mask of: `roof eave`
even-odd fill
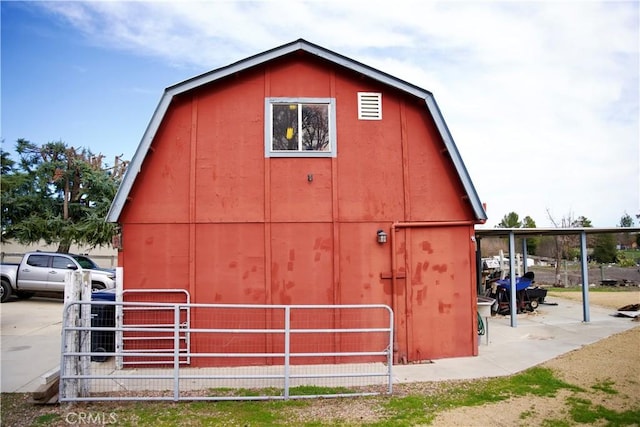
[[[428,109],[435,123],[437,129],[440,135],[457,172],[472,208],[477,221],[481,223],[487,220],[487,214],[481,202],[464,163],[442,114],[436,102],[434,97],[430,94],[425,100]]]

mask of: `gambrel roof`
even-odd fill
[[[107,222],[118,222],[122,211],[154,138],[174,97],[199,87],[250,68],[261,65],[293,53],[301,51],[316,56],[332,63],[368,77],[383,84],[407,93],[424,100],[428,111],[433,119],[439,133],[450,156],[473,210],[475,217],[478,221],[486,220],[487,216],[456,146],[432,93],[402,80],[302,39],[295,41],[250,57],[227,66],[203,74],[166,88],[128,168],[107,216]]]

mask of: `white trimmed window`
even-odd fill
[[[381,93],[363,92],[358,92],[358,120],[382,120],[382,110]]]
[[[265,157],[335,157],[337,152],[335,122],[335,99],[331,98],[266,98],[265,103]]]

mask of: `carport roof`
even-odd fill
[[[475,230],[476,237],[505,237],[511,234],[517,237],[537,236],[546,235],[575,235],[584,233],[589,234],[625,233],[636,233],[640,232],[640,228],[626,227],[591,227],[557,228],[552,228],[477,228]]]

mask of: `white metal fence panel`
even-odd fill
[[[168,302],[180,304],[180,317],[179,352],[183,354],[179,359],[180,364],[190,364],[190,358],[188,354],[190,350],[190,295],[188,291],[181,289],[137,289],[122,291],[122,301],[130,303],[135,302],[155,303],[151,306],[138,306],[131,304],[116,307],[116,326],[123,326],[131,333],[124,334],[120,332],[116,333],[116,347],[123,349],[122,354],[134,352],[167,354],[166,357],[157,357],[152,360],[132,356],[116,358],[116,366],[120,369],[126,365],[147,365],[151,364],[162,365],[173,363],[173,354],[166,352],[167,348],[172,348],[174,339],[173,332],[159,332],[153,330],[159,328],[173,331],[174,317],[174,306],[160,305],[155,304]],[[132,332],[133,328],[145,329],[145,332]]]
[[[117,301],[78,301],[66,303],[62,332],[63,340],[60,380],[60,401],[137,400],[246,400],[349,396],[392,393],[393,329],[393,311],[386,305],[235,305]],[[99,322],[100,316],[111,316],[120,309],[123,314],[132,313],[133,318],[121,323]],[[93,318],[92,323],[73,321],[73,313],[86,311],[89,305]],[[83,337],[85,343],[82,347],[74,337]],[[86,340],[92,340],[88,348]]]

